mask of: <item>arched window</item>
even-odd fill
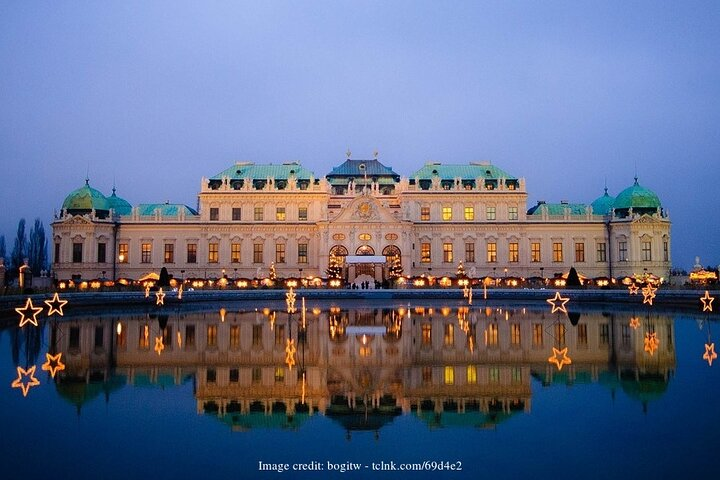
[[[344,257],[348,255],[348,249],[341,245],[334,245],[330,250],[330,256],[333,256]]]
[[[383,249],[382,253],[386,258],[386,262],[391,262],[397,257],[398,259],[401,255],[401,251],[397,246],[393,245],[388,245]]]
[[[374,250],[371,246],[367,245],[361,245],[356,251],[356,255],[362,256],[373,255],[375,254]]]

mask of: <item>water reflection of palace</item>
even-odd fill
[[[123,385],[178,385],[192,380],[198,413],[214,414],[234,428],[294,427],[316,412],[336,418],[346,429],[378,429],[397,415],[413,412],[435,427],[454,424],[490,427],[514,414],[531,410],[532,378],[544,386],[590,382],[604,384],[613,392],[620,390],[645,404],[664,392],[675,367],[674,336],[671,318],[664,316],[635,316],[625,313],[544,314],[523,309],[484,308],[373,308],[354,310],[335,307],[308,312],[306,331],[301,330],[300,315],[266,310],[258,312],[221,311],[196,313],[145,314],[97,319],[70,320],[54,323],[51,334],[53,350],[64,354],[66,369],[55,379],[59,393],[79,406],[97,394],[108,394]],[[287,348],[292,338],[294,351]]]

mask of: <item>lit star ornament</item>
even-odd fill
[[[713,311],[712,306],[712,302],[713,302],[715,298],[710,296],[708,291],[706,289],[704,296],[700,298],[701,303],[702,301],[703,307],[703,312],[707,311],[711,312]]]
[[[633,329],[637,329],[640,325],[640,321],[638,317],[633,317],[630,319],[629,326],[632,327]]]
[[[632,283],[632,284],[628,286],[629,294],[632,295],[637,295],[639,288],[636,283]]]
[[[37,315],[43,310],[42,307],[34,307],[30,298],[28,298],[24,307],[15,308],[15,311],[19,313],[21,316],[19,327],[23,327],[27,323],[31,323],[36,326],[38,326]]]
[[[286,357],[285,362],[290,370],[291,369],[296,364],[295,357],[296,349],[294,339],[287,339],[286,342],[286,349],[285,347]]]
[[[65,370],[65,364],[63,364],[61,360],[62,352],[55,355],[51,355],[50,353],[46,353],[46,362],[42,366],[42,370],[50,372],[52,378],[54,378],[58,370],[59,371]]]
[[[657,338],[657,334],[648,332],[645,336],[644,343],[644,351],[648,352],[652,356],[657,349],[659,345],[659,341]]]
[[[704,353],[702,358],[708,362],[709,366],[713,366],[712,365],[713,360],[717,358],[717,353],[714,351],[715,347],[714,343],[707,343],[709,344],[705,344],[705,353]]]
[[[57,292],[56,292],[51,300],[45,300],[44,303],[49,307],[48,316],[50,316],[56,313],[60,316],[63,316],[63,307],[69,302],[66,300],[60,300],[59,296]]]
[[[19,366],[17,368],[18,378],[14,380],[11,384],[12,388],[20,388],[22,391],[24,397],[27,396],[28,392],[31,387],[36,386],[40,384],[39,380],[34,376],[36,368],[36,366],[33,366],[26,370]],[[23,377],[27,377],[28,380],[27,383],[23,382]]]
[[[157,293],[156,291],[156,304],[159,305],[164,305],[164,299],[166,294],[163,291],[161,287]]]
[[[571,358],[567,355],[568,347],[561,349],[562,350],[552,347],[553,355],[548,358],[548,362],[556,365],[559,371],[562,370],[563,365],[570,365],[572,362]]]
[[[551,314],[559,311],[562,312],[567,313],[565,305],[569,300],[569,297],[561,297],[560,293],[556,292],[554,298],[545,300],[552,305],[552,309]]]
[[[155,343],[154,350],[159,356],[165,347],[163,342],[163,338],[162,335],[160,336],[155,337]]]
[[[652,306],[653,304],[653,300],[656,296],[655,293],[657,290],[657,288],[652,286],[653,285],[649,284],[647,286],[642,289],[643,296],[644,296],[643,300],[643,304],[647,303],[648,304]]]

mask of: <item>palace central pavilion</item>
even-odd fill
[[[341,260],[345,281],[387,280],[391,264],[399,257],[405,275],[454,276],[461,260],[470,276],[550,277],[567,272],[573,266],[585,277],[617,277],[647,273],[667,278],[670,267],[670,221],[657,195],[636,181],[613,198],[606,192],[590,204],[540,202],[528,209],[526,182],[489,163],[454,165],[429,162],[406,178],[376,160],[348,160],[320,179],[299,163],[268,164],[238,163],[209,178],[204,178],[198,197],[198,210],[179,204],[162,203],[132,205],[112,192],[109,197],[87,184],[67,195],[52,226],[54,247],[53,268],[57,279],[137,278],[165,267],[176,278],[266,278],[273,263],[279,277],[324,277],[332,256]]]

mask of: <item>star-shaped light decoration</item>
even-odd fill
[[[638,317],[634,316],[630,318],[629,326],[633,328],[633,329],[637,329],[640,325],[640,321]]]
[[[146,285],[145,290],[145,298],[149,298],[150,292],[150,286],[148,285]]]
[[[17,368],[18,378],[14,380],[11,384],[12,388],[20,388],[22,391],[24,397],[27,396],[28,392],[31,387],[36,386],[40,384],[39,380],[34,376],[36,368],[34,365],[26,370],[19,366]],[[27,377],[28,381],[26,382],[23,381],[23,377]]]
[[[166,295],[163,291],[161,287],[156,293],[156,305],[164,305],[164,299]]]
[[[714,349],[715,349],[715,347],[714,343],[706,343],[705,346],[705,353],[704,353],[702,358],[708,362],[709,366],[713,366],[712,365],[713,360],[717,358],[717,354]]]
[[[60,316],[63,316],[63,307],[69,302],[66,300],[60,300],[59,296],[57,292],[56,292],[51,300],[45,300],[44,303],[49,307],[48,316],[50,316],[56,313]]]
[[[572,362],[571,358],[567,355],[568,347],[566,347],[560,350],[554,347],[552,347],[553,352],[552,356],[548,358],[548,362],[556,365],[559,371],[562,370],[564,365],[570,365]]]
[[[643,300],[643,304],[647,303],[648,304],[652,306],[653,304],[653,300],[656,296],[655,293],[658,289],[650,284],[646,284],[648,285],[642,289],[643,296],[644,296]]]
[[[19,327],[23,327],[27,323],[31,323],[36,326],[38,326],[37,315],[43,310],[42,307],[34,307],[31,299],[28,298],[24,307],[15,308],[15,311],[19,313],[21,317],[19,324]]]
[[[659,345],[659,341],[655,332],[651,333],[649,332],[645,334],[644,345],[644,351],[647,352],[652,356],[657,349]]]
[[[286,294],[286,298],[287,312],[290,313],[295,313],[296,311],[295,303],[296,301],[296,295],[292,288],[292,286]]]
[[[65,364],[61,360],[62,352],[55,355],[51,355],[50,353],[46,353],[46,362],[41,366],[42,370],[50,372],[52,378],[54,378],[58,370],[59,371],[65,370]]]
[[[569,297],[561,297],[560,293],[556,291],[554,298],[545,300],[552,305],[552,309],[551,314],[559,311],[562,312],[567,313],[567,308],[566,310],[565,304],[569,301]]]
[[[158,355],[159,356],[164,349],[165,348],[162,335],[155,337],[155,343],[154,350]]]
[[[638,285],[633,282],[628,286],[629,294],[632,295],[637,295],[639,290],[639,289]]]
[[[702,301],[703,307],[703,312],[707,311],[712,312],[712,302],[716,299],[708,294],[710,293],[706,290],[703,297],[700,298],[701,303]]]
[[[285,362],[289,369],[291,370],[296,363],[295,358],[296,348],[294,339],[286,339],[286,346],[285,351],[286,355]]]

